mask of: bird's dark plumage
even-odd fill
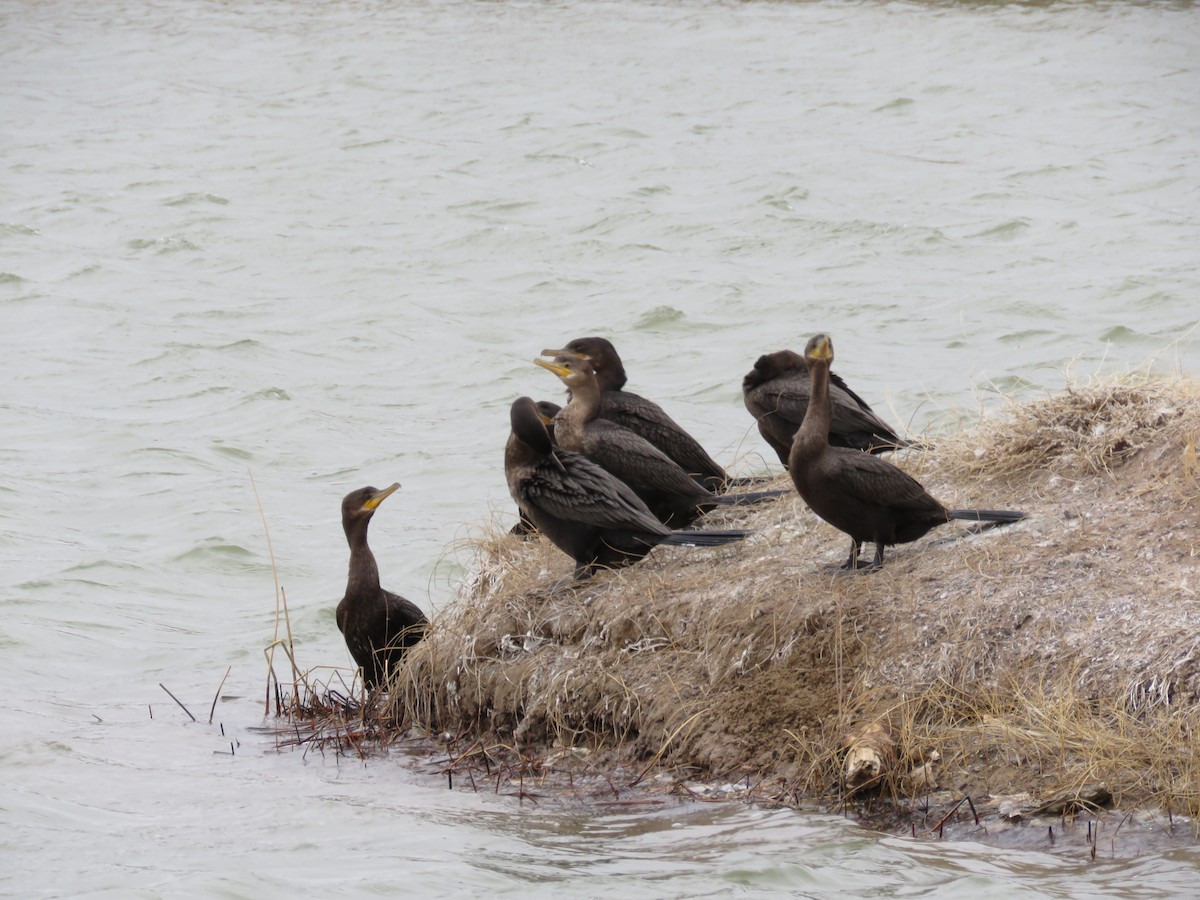
[[[801,424],[809,404],[811,385],[809,370],[804,358],[789,349],[761,355],[743,381],[743,398],[746,408],[756,420],[760,434],[775,451],[783,464],[787,466],[793,438]],[[879,453],[910,445],[909,441],[902,439],[836,374],[829,373],[829,391],[832,405],[829,440],[830,445]]]
[[[875,544],[874,566],[882,565],[885,546],[912,541],[952,519],[997,523],[1015,522],[1025,517],[1025,513],[1001,510],[947,509],[924,489],[920,483],[888,461],[857,449],[830,446],[831,401],[829,387],[829,369],[833,359],[832,342],[823,334],[810,339],[804,353],[812,383],[811,402],[791,446],[788,467],[797,491],[815,514],[852,537],[852,547],[846,568],[856,568],[861,544],[869,541]]]
[[[610,341],[601,337],[585,337],[572,340],[562,350],[542,350],[542,356],[573,355],[587,360],[595,371],[601,394],[600,417],[617,424],[640,436],[672,460],[687,474],[708,490],[718,492],[725,489],[731,480],[725,471],[686,430],[679,425],[656,403],[624,389],[627,377],[621,358]]]
[[[378,566],[367,540],[369,522],[380,503],[400,487],[398,483],[384,489],[365,487],[349,493],[342,501],[342,523],[350,549],[350,559],[346,592],[336,609],[337,624],[356,663],[362,668],[364,683],[368,689],[386,684],[388,676],[409,648],[423,637],[427,622],[425,614],[410,601],[381,587]]]
[[[534,406],[546,429],[552,444],[555,443],[553,419],[561,409],[559,405],[549,401],[537,401]],[[530,537],[536,534],[536,527],[524,510],[519,508],[519,521],[510,529],[509,534],[525,537]]]
[[[665,525],[682,528],[716,506],[750,503],[775,497],[784,492],[770,491],[736,495],[715,494],[690,477],[677,463],[642,436],[614,421],[601,417],[602,392],[591,362],[579,356],[560,355],[551,363],[538,359],[536,363],[560,376],[571,393],[571,401],[554,417],[555,438],[560,447],[584,455],[627,484]]]
[[[750,532],[738,530],[716,531],[672,531],[662,524],[627,485],[584,456],[554,446],[532,399],[522,396],[510,408],[511,433],[505,449],[505,472],[511,496],[541,533],[576,562],[575,578],[587,578],[601,568],[625,566],[642,558],[658,544],[702,546],[716,546],[744,538]]]

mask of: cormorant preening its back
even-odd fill
[[[760,356],[743,380],[743,398],[746,408],[756,420],[760,434],[775,451],[783,464],[787,466],[793,438],[805,416],[811,392],[810,374],[804,358],[789,349]],[[829,391],[832,405],[829,441],[831,445],[879,453],[906,446],[912,443],[899,437],[837,374],[829,373]]]
[[[724,490],[732,480],[693,437],[674,421],[658,404],[623,389],[627,378],[621,359],[611,342],[602,337],[586,337],[572,340],[562,350],[542,350],[542,356],[573,355],[587,360],[595,372],[601,393],[600,417],[620,425],[645,439],[673,461],[687,474],[708,490],[718,492]]]
[[[407,649],[422,638],[428,621],[424,613],[410,601],[381,587],[378,566],[367,540],[369,522],[379,504],[400,487],[398,483],[382,490],[367,486],[350,493],[342,500],[342,523],[350,549],[350,558],[346,593],[336,608],[336,621],[354,661],[362,668],[365,687],[369,689],[386,684],[388,675],[400,661]]]
[[[682,528],[716,506],[750,503],[779,496],[780,490],[737,495],[717,495],[705,488],[651,442],[616,422],[601,417],[602,393],[591,362],[579,356],[561,355],[551,362],[540,359],[534,361],[560,377],[571,393],[570,403],[554,418],[555,438],[559,446],[584,455],[627,484],[665,525]]]
[[[532,399],[521,396],[510,408],[511,433],[505,449],[505,472],[511,496],[544,535],[576,562],[575,578],[588,578],[600,568],[624,566],[643,558],[655,545],[715,546],[742,539],[750,532],[741,530],[711,531],[672,531],[660,523],[630,488],[586,457],[554,446]]]
[[[852,537],[852,549],[845,568],[856,568],[862,543],[872,541],[876,549],[873,566],[882,565],[885,546],[912,541],[953,519],[1000,523],[1014,522],[1026,517],[1023,512],[975,509],[948,509],[929,494],[916,480],[888,461],[856,449],[830,446],[831,401],[829,387],[829,369],[833,359],[833,345],[826,335],[816,335],[806,345],[805,358],[812,383],[811,402],[791,446],[788,467],[799,494],[819,517]]]
[[[552,443],[555,443],[554,434],[553,419],[561,409],[559,405],[549,401],[536,401],[535,407]],[[518,508],[519,521],[509,529],[509,534],[525,537],[533,536],[536,532],[536,527],[522,508]]]

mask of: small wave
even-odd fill
[[[986,383],[979,385],[980,392],[986,392],[993,389],[998,393],[1006,396],[1027,389],[1038,389],[1044,387],[1040,384],[1019,375],[1004,375],[989,378]]]
[[[1049,165],[1040,167],[1011,173],[1005,177],[1008,180],[1013,181],[1047,177],[1056,178],[1071,170],[1071,166]]]
[[[159,254],[171,253],[181,251],[196,251],[202,248],[185,238],[173,237],[168,238],[136,239],[130,241],[126,244],[130,249],[137,250],[156,249]]]
[[[686,314],[680,310],[669,306],[658,306],[642,314],[637,321],[635,327],[639,329],[647,329],[662,325],[686,320]]]
[[[372,140],[343,144],[340,149],[344,151],[350,151],[366,149],[393,144],[393,140],[389,138],[381,138]]]
[[[232,350],[258,349],[262,346],[261,342],[250,338],[243,338],[225,344],[219,345],[214,348],[219,351]]]
[[[68,280],[85,277],[91,275],[104,272],[106,268],[97,264],[91,264],[83,267],[72,272],[67,276]]]
[[[101,570],[134,571],[140,570],[141,566],[124,562],[119,562],[106,558],[102,558],[76,564],[65,569],[63,574],[89,572]],[[82,579],[71,579],[78,581]]]
[[[998,339],[1000,342],[1008,344],[1019,344],[1036,339],[1041,339],[1052,340],[1056,337],[1055,333],[1046,329],[1038,329],[1027,329],[1002,335]]]
[[[174,557],[173,562],[205,561],[214,560],[228,561],[232,560],[259,563],[258,555],[239,545],[229,543],[219,538],[210,538],[208,541],[192,548]]]
[[[59,587],[58,582],[46,579],[35,579],[15,585],[14,590],[18,592],[35,592],[48,589],[56,589]],[[8,603],[13,601],[5,601]]]
[[[799,187],[793,187],[783,192],[766,194],[760,198],[760,202],[775,208],[787,211],[794,211],[793,202],[807,201],[810,195],[809,190]]]
[[[223,197],[211,193],[203,192],[194,192],[176,196],[163,201],[163,205],[170,207],[181,206],[199,203],[205,203],[219,205],[227,205],[231,202]]]
[[[649,135],[639,130],[628,128],[612,128],[607,130],[608,134],[615,137],[625,138],[637,140],[645,140],[649,138]]]
[[[186,312],[175,315],[173,319],[177,321],[186,322],[193,320],[206,320],[210,319],[225,320],[235,320],[247,318],[257,315],[258,311],[249,305],[234,308],[225,306],[203,309],[190,309]],[[236,267],[228,270],[229,272],[240,271],[242,267]]]
[[[1144,334],[1122,325],[1109,328],[1100,335],[1100,340],[1115,343],[1126,343],[1137,342],[1147,339]]]
[[[655,253],[665,253],[670,252],[665,248],[657,245],[641,242],[637,243],[629,243],[621,245],[621,250],[627,252],[645,251]]]
[[[1015,237],[1030,228],[1030,222],[1026,219],[1020,218],[1001,223],[990,228],[965,236],[969,239],[1005,238]]]
[[[212,450],[220,455],[246,462],[254,460],[254,454],[241,448],[215,443]]]

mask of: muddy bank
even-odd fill
[[[636,567],[602,574],[576,590],[545,590],[572,569],[569,559],[546,542],[499,535],[480,546],[480,573],[471,588],[440,614],[395,683],[387,713],[398,726],[452,736],[457,748],[488,747],[529,760],[601,759],[675,795],[682,785],[732,786],[728,795],[853,812],[867,821],[904,831],[938,825],[954,834],[1072,822],[1080,812],[1136,809],[1187,833],[1200,810],[1200,530],[1200,385],[1191,380],[1128,380],[1087,386],[1002,412],[961,433],[938,436],[934,450],[907,451],[895,459],[948,505],[1022,509],[1030,518],[1017,525],[975,534],[958,522],[890,551],[884,569],[866,574],[841,574],[849,540],[814,517],[794,494],[761,506],[709,514],[706,527],[752,527],[757,533],[743,543],[716,549],[659,548]],[[875,757],[854,773],[847,763],[866,746]]]

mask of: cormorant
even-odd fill
[[[947,509],[924,489],[920,483],[888,461],[860,450],[830,446],[831,400],[829,386],[833,349],[830,339],[821,333],[808,341],[804,356],[812,382],[811,399],[801,426],[792,443],[788,466],[797,491],[816,515],[852,537],[852,549],[844,568],[859,568],[859,553],[863,542],[874,542],[876,550],[872,567],[882,566],[885,546],[914,541],[932,529],[954,519],[999,523],[1015,522],[1025,517],[1024,512],[978,509]]]
[[[552,357],[571,355],[587,360],[595,371],[601,394],[600,416],[624,427],[644,438],[672,460],[687,474],[708,490],[718,492],[741,480],[733,480],[692,436],[681,427],[656,403],[623,389],[628,379],[621,359],[611,341],[601,337],[585,337],[572,340],[562,350],[543,350],[541,355]]]
[[[362,668],[364,684],[367,689],[383,685],[406,651],[423,637],[428,621],[424,613],[410,601],[381,587],[378,565],[368,544],[367,535],[370,520],[378,506],[401,486],[397,483],[381,490],[368,486],[347,494],[342,502],[342,523],[350,549],[350,557],[346,592],[336,609],[337,624],[356,663]]]
[[[789,349],[760,356],[751,371],[744,376],[742,388],[744,404],[756,421],[761,435],[776,452],[781,462],[787,466],[793,438],[804,418],[809,402],[811,387],[809,370],[803,357]],[[829,373],[830,396],[832,404],[829,443],[834,446],[880,453],[911,445],[910,441],[900,438],[837,374]]]
[[[561,409],[559,405],[549,401],[538,401],[534,404],[538,414],[547,430],[551,443],[555,442],[554,436],[553,419]],[[536,532],[536,527],[526,514],[524,510],[519,508],[519,521],[509,530],[509,534],[525,537],[532,537]]]
[[[505,449],[505,473],[512,498],[547,538],[576,562],[575,579],[586,579],[600,569],[628,565],[644,557],[655,545],[716,546],[743,539],[749,530],[672,531],[659,522],[631,488],[586,457],[554,446],[532,399],[523,396],[514,401],[510,410],[511,433]]]
[[[570,402],[554,418],[555,439],[560,447],[586,456],[628,485],[664,524],[682,528],[716,506],[751,503],[779,496],[784,491],[768,491],[736,495],[716,495],[694,480],[678,464],[649,441],[615,421],[601,417],[602,393],[592,364],[582,356],[559,355],[552,363],[538,358],[535,363],[553,372],[564,382],[571,394]]]

